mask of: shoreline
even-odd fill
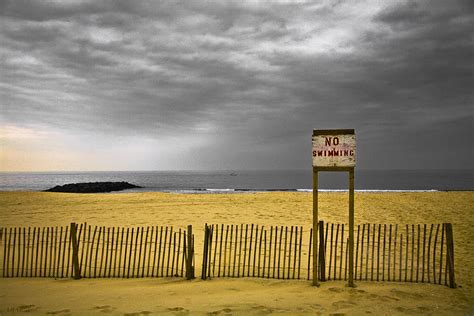
[[[50,192],[46,190],[28,190],[24,189],[16,190],[0,190],[0,194],[9,193],[38,193],[42,192],[55,193],[90,194],[124,194],[147,193],[162,193],[185,194],[234,194],[257,193],[312,193],[313,189],[227,189],[229,188],[221,189],[212,188],[184,189],[170,189],[148,190],[145,188],[141,189],[127,189],[119,191],[82,193],[76,192]],[[437,189],[357,189],[353,192],[360,193],[423,193],[446,192],[474,192],[474,189],[441,190]],[[347,189],[318,189],[318,192],[327,193],[346,193],[350,191]]]

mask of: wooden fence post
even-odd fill
[[[322,281],[326,281],[325,272],[325,268],[326,264],[325,259],[325,248],[324,227],[324,221],[319,221],[319,257],[318,255],[319,262],[318,267],[319,265],[319,279]]]
[[[450,223],[446,223],[445,225],[446,231],[446,235],[447,255],[447,259],[446,257],[447,262],[449,277],[449,287],[452,288],[456,288],[455,280],[454,267],[454,250],[453,235],[452,224]]]
[[[192,229],[192,225],[188,225],[187,228],[187,247],[186,252],[187,250],[186,270],[186,274],[187,280],[190,280],[195,278],[194,273],[193,260],[194,252],[194,248],[192,234],[193,236]]]
[[[202,266],[201,279],[205,280],[207,277],[207,268],[208,248],[208,243],[209,229],[207,225],[208,224],[205,224],[205,228],[204,241],[203,246],[204,244],[203,255]]]
[[[70,234],[72,243],[73,257],[73,268],[74,272],[73,277],[75,279],[79,279],[81,278],[81,274],[79,265],[78,250],[77,231],[77,227],[76,223],[71,223],[70,226]]]

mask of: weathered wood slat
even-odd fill
[[[261,256],[262,246],[262,242],[264,231],[264,226],[262,226],[260,232],[259,244],[258,251],[258,262],[257,273],[257,277],[261,277],[261,269],[260,271],[261,265]],[[265,251],[264,253],[264,261],[265,259]],[[265,267],[263,267],[263,271],[265,271]],[[263,275],[262,276],[263,278]]]
[[[329,245],[329,256],[327,280],[331,280],[331,276],[333,256],[333,243],[334,229],[334,225],[335,224],[331,223],[331,229]]]
[[[300,279],[301,273],[301,261],[302,248],[303,228],[301,225],[300,230],[299,246],[298,257],[298,279]]]
[[[454,265],[454,251],[453,232],[452,225],[451,223],[447,223],[445,224],[446,234],[446,245],[447,253],[446,260],[449,272],[449,287],[451,288],[455,288],[456,286],[455,280]]]
[[[384,224],[384,228],[383,243],[383,247],[382,264],[382,281],[386,280],[385,279],[385,268],[386,246],[386,234],[387,228],[386,224]]]
[[[375,259],[375,238],[376,228],[376,224],[373,224],[373,229],[372,248],[372,256],[371,275],[371,280],[372,282],[374,280],[373,276],[374,272],[374,264],[376,260]],[[380,225],[378,225],[379,227],[378,239],[377,248],[377,278],[378,276],[378,267],[379,261],[378,263],[379,258],[378,253],[379,255],[380,243]]]
[[[403,244],[403,235],[401,232],[400,237],[400,249],[399,266],[399,282],[403,281],[402,280],[402,264]]]
[[[358,270],[358,265],[359,245],[360,229],[360,225],[357,225],[357,235],[355,259],[355,263],[354,268],[355,269],[354,274],[354,280],[357,280]]]
[[[307,280],[310,280],[311,278],[310,272],[311,262],[312,255],[311,251],[312,247],[312,242],[313,230],[311,227],[310,231],[309,244],[308,255],[308,259],[307,276]]]
[[[434,242],[433,249],[433,281],[436,285],[437,282],[436,267],[436,249],[438,237],[439,229],[440,224],[437,224],[437,225]]]
[[[262,277],[265,278],[266,258],[268,257],[266,256],[267,250],[267,230],[265,230],[264,233],[264,241],[263,262],[262,273]],[[269,277],[269,275],[268,273],[266,277]]]
[[[423,227],[423,241],[422,258],[422,275],[421,282],[424,283],[425,275],[425,262],[426,256],[425,258],[426,242],[426,224],[424,224]]]
[[[364,246],[365,228],[365,224],[363,224],[362,228],[361,243],[360,266],[360,273],[359,280],[362,280],[363,268],[364,250]]]
[[[229,231],[229,225],[226,225],[226,230],[224,246],[224,250],[223,267],[223,276],[226,276],[226,270],[227,260],[226,262],[227,256],[227,242]]]
[[[318,266],[318,273],[319,275],[317,276],[320,281],[326,281],[326,254],[327,238],[323,237],[328,235],[328,227],[329,227],[326,223],[326,232],[324,228],[324,223],[323,221],[319,221],[318,225],[319,239]]]
[[[286,264],[286,258],[287,246],[287,242],[288,228],[289,227],[285,226],[285,233],[284,244],[283,259],[282,274],[282,278],[285,279],[285,274],[286,268],[285,270]],[[282,230],[283,232],[283,228],[282,226]],[[280,253],[281,255],[281,251],[280,249]]]
[[[396,259],[397,251],[398,230],[398,224],[395,225],[394,240],[393,238],[394,242],[393,259],[393,275],[392,280],[395,281],[396,279],[396,266],[397,258]]]
[[[370,249],[370,225],[368,222],[367,227],[367,253],[366,257],[365,272],[365,279],[367,282],[368,278],[368,269],[369,265]]]
[[[418,224],[417,227],[417,252],[416,269],[416,282],[420,281],[419,280],[419,267],[420,249],[420,224]]]
[[[433,228],[433,224],[431,224],[430,228],[430,232],[428,241],[427,256],[427,282],[429,283],[431,282],[430,271],[430,259],[431,247],[431,243]]]
[[[281,260],[282,246],[281,248],[283,233],[283,226],[281,226],[280,229],[280,236],[279,241],[278,252],[277,275],[277,279],[280,279],[280,272],[281,264]]]
[[[342,273],[343,259],[344,241],[344,224],[342,224],[341,227],[341,239],[340,252],[340,256],[339,273],[339,280],[342,280]]]
[[[271,226],[270,229],[269,241],[269,245],[268,268],[268,272],[267,277],[270,278],[271,261],[272,249],[272,242],[273,226]]]
[[[391,279],[390,275],[391,267],[391,253],[392,235],[392,224],[390,224],[389,227],[389,232],[388,249],[388,266],[387,264],[388,272],[388,281],[392,280]]]
[[[277,249],[278,231],[278,226],[275,226],[275,232],[274,249],[273,267],[273,278],[275,278],[275,274],[277,265],[276,263],[277,253]],[[278,267],[279,269],[279,266]]]
[[[237,253],[238,231],[238,225],[235,225],[235,236],[234,249],[233,265],[232,272],[232,277],[234,277],[236,276],[235,273],[237,257]],[[240,258],[239,260],[239,264],[237,266],[241,265],[240,264]],[[239,275],[239,271],[238,270],[237,276]]]
[[[254,246],[253,257],[252,275],[252,277],[255,277],[256,259],[257,255],[257,251],[258,233],[259,229],[258,225],[256,225],[255,230]]]

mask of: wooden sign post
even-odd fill
[[[354,268],[354,173],[356,152],[355,129],[339,129],[335,130],[313,130],[312,143],[313,188],[313,283],[314,287],[318,285],[318,189],[318,171],[341,171],[349,173],[349,278],[348,285],[353,288],[354,284],[353,276]]]

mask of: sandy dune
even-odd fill
[[[424,193],[356,193],[356,223],[387,223],[410,224],[452,222],[454,231],[457,290],[440,285],[379,282],[358,282],[355,289],[346,287],[344,282],[325,282],[318,288],[311,287],[308,281],[288,281],[261,279],[221,279],[188,281],[175,279],[84,279],[77,281],[69,279],[0,279],[0,313],[4,315],[31,312],[37,314],[81,314],[102,313],[142,315],[151,313],[190,314],[262,314],[275,313],[298,314],[336,313],[359,314],[474,314],[474,280],[472,264],[474,257],[472,240],[474,240],[473,218],[474,192],[428,192]],[[171,225],[180,229],[192,223],[196,234],[196,262],[199,262],[203,227],[205,223],[280,225],[301,225],[307,229],[311,226],[311,193],[259,193],[211,195],[203,194],[130,193],[108,194],[81,194],[0,192],[0,222],[2,226],[49,226],[64,225],[73,221],[105,226]],[[321,193],[320,198],[320,219],[331,222],[347,222],[347,193]]]

